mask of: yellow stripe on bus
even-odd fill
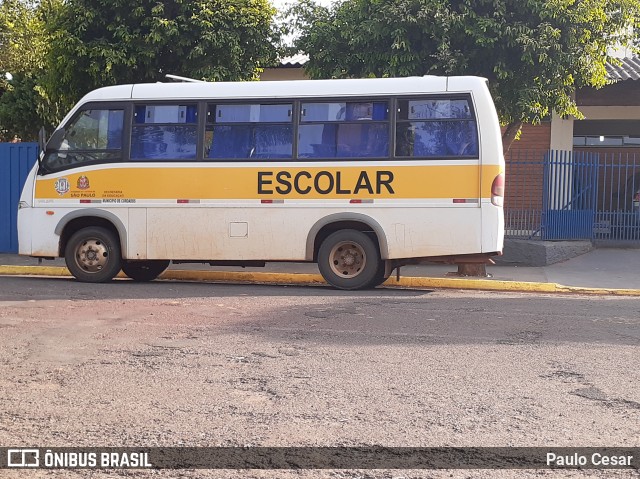
[[[129,198],[144,199],[167,198],[236,199],[262,199],[269,198],[292,199],[383,198],[409,199],[414,198],[489,198],[491,194],[491,183],[500,170],[499,165],[489,165],[482,167],[471,165],[396,166],[387,164],[373,167],[315,167],[311,168],[282,166],[246,167],[126,167],[118,168],[100,167],[80,173],[66,174],[62,172],[53,178],[39,179],[36,183],[35,199],[108,198]]]

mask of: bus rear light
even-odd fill
[[[504,203],[504,199],[505,179],[504,173],[500,173],[494,178],[491,189],[491,203],[496,206],[502,207]]]

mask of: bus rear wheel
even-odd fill
[[[100,227],[86,227],[75,232],[68,241],[65,250],[65,261],[68,269],[76,279],[82,282],[96,283],[107,282],[114,278],[121,269],[121,252],[118,237],[110,230]]]
[[[132,280],[140,282],[147,282],[156,279],[160,274],[166,270],[170,263],[168,260],[148,260],[144,261],[124,261],[122,265],[122,271]]]
[[[336,288],[344,290],[354,290],[372,287],[378,278],[379,268],[381,261],[377,246],[369,236],[357,230],[340,230],[329,235],[322,243],[318,252],[318,267],[324,279],[330,284]]]

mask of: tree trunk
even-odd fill
[[[520,121],[514,122],[508,124],[502,135],[503,151],[505,155],[509,150],[513,142],[516,138],[520,132],[523,123]]]
[[[460,276],[468,276],[483,277],[487,277],[486,266],[484,263],[466,263],[462,264],[458,264],[458,270],[457,274]]]

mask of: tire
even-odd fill
[[[142,282],[147,282],[156,279],[160,274],[166,270],[170,263],[168,260],[148,260],[146,261],[123,261],[122,266],[122,271],[130,278],[135,281]]]
[[[113,279],[121,269],[121,253],[119,239],[114,233],[107,229],[100,227],[86,227],[73,234],[67,243],[65,250],[65,261],[68,269],[77,280],[83,282],[96,283],[107,282]]]
[[[378,271],[382,262],[376,245],[370,237],[358,230],[341,230],[331,234],[322,242],[318,254],[318,267],[324,279],[330,284],[336,288],[344,290],[354,290],[372,287],[379,275]]]
[[[386,268],[385,261],[380,261],[380,264],[377,271],[376,272],[376,276],[370,286],[371,287],[373,288],[379,286],[385,282],[390,276],[390,275],[385,276],[385,270]]]

